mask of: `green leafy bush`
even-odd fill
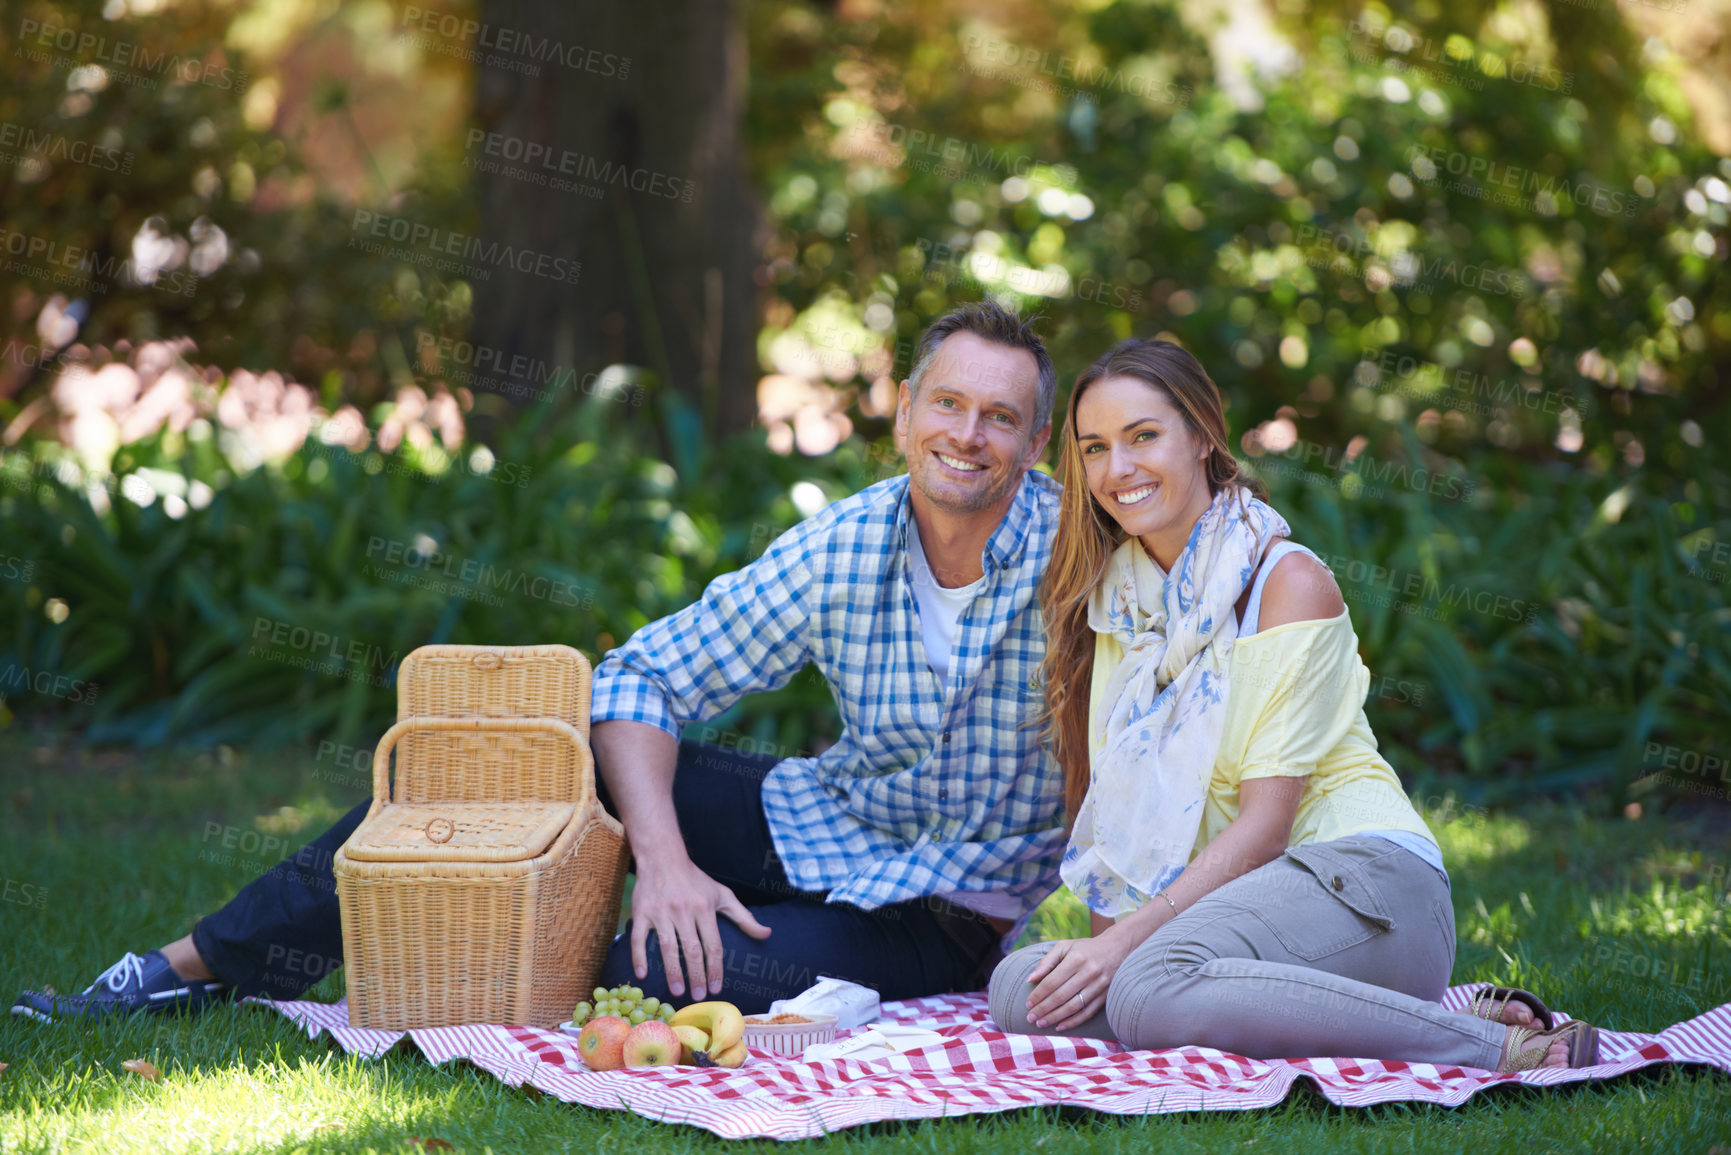
[[[0,582],[0,668],[62,675],[100,687],[78,699],[0,686],[14,709],[62,707],[93,743],[368,741],[394,717],[394,665],[410,648],[431,643],[567,643],[595,657],[645,622],[686,604],[712,575],[741,565],[799,517],[787,495],[795,478],[817,475],[835,495],[863,480],[863,455],[846,451],[820,467],[771,454],[755,436],[714,453],[687,442],[685,473],[655,457],[644,434],[669,433],[683,422],[676,402],[638,411],[597,396],[551,424],[546,407],[531,413],[486,456],[403,445],[393,454],[351,452],[313,439],[280,464],[239,472],[201,420],[181,436],[165,430],[120,451],[113,476],[88,483],[58,443],[33,442],[0,458],[0,517],[7,527],[3,549],[29,577]],[[763,739],[795,747],[813,742],[830,700],[820,680],[806,678],[734,723]],[[208,501],[161,498],[153,488],[209,493]]]

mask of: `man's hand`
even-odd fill
[[[687,854],[674,810],[672,792],[677,759],[677,739],[652,725],[619,720],[595,724],[590,735],[597,762],[630,841],[637,878],[632,898],[631,951],[634,971],[639,980],[647,977],[646,940],[651,929],[658,935],[669,992],[684,995],[687,974],[694,999],[721,991],[723,954],[716,914],[725,914],[755,939],[767,938],[772,931],[755,920],[732,892],[696,867]]]
[[[647,976],[646,940],[651,929],[657,934],[669,990],[676,996],[685,993],[684,976],[689,975],[693,1000],[722,992],[723,952],[717,914],[726,915],[749,935],[762,941],[773,932],[758,922],[730,890],[707,875],[682,855],[679,862],[651,867],[640,859],[637,880],[632,896],[631,953],[635,975],[641,980]]]

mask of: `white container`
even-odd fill
[[[820,975],[818,983],[793,998],[773,1001],[768,1012],[772,1015],[783,1013],[798,1014],[810,1018],[828,1015],[836,1015],[838,1027],[849,1030],[880,1018],[881,1006],[878,994],[875,990],[846,980]]]
[[[748,1016],[745,1020],[744,1040],[747,1046],[762,1049],[776,1054],[800,1057],[809,1045],[832,1042],[836,1035],[837,1016],[812,1013],[804,1015],[808,1022],[778,1024],[753,1022],[753,1018],[767,1018],[775,1016]]]

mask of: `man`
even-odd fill
[[[1031,720],[1042,706],[1037,675],[1045,644],[1035,596],[1057,520],[1057,484],[1033,469],[1048,441],[1056,375],[1041,340],[1020,318],[992,304],[976,304],[941,317],[921,338],[914,367],[899,389],[896,431],[909,471],[837,503],[789,531],[748,567],[715,580],[695,605],[643,628],[599,665],[593,690],[591,735],[605,804],[623,820],[636,865],[632,923],[605,960],[603,984],[632,981],[660,998],[724,996],[749,1012],[801,991],[823,973],[865,983],[890,1000],[980,987],[1034,905],[1052,888],[1063,845],[1061,782]],[[294,997],[341,961],[341,930],[329,859],[366,813],[364,802],[312,845],[254,882],[185,938],[141,958],[129,953],[80,996],[22,995],[13,1011],[42,1018],[148,1007],[197,1007],[228,993]],[[821,756],[780,761],[678,741],[683,725],[715,717],[747,694],[785,686],[810,661],[830,680],[844,731]]]

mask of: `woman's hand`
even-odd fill
[[[1032,987],[1028,1000],[1029,1016],[1037,1027],[1062,1032],[1087,1020],[1103,1007],[1111,980],[1134,945],[1114,927],[1093,938],[1060,941],[1040,960],[1028,977]]]

